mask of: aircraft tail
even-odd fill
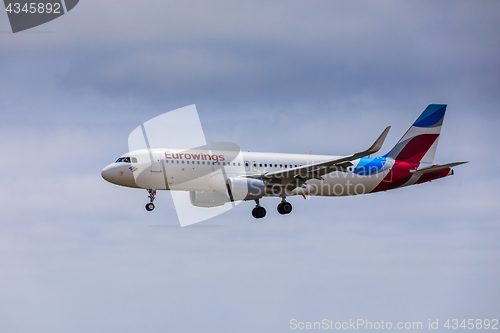
[[[433,164],[436,150],[441,129],[446,109],[446,105],[442,104],[430,104],[394,147],[386,156],[390,157],[396,160],[403,161],[410,163],[416,163]]]

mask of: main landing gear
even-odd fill
[[[265,217],[266,213],[266,211],[264,207],[260,206],[259,202],[259,198],[254,201],[256,202],[256,206],[252,211],[252,216],[257,219],[259,219]]]
[[[260,206],[258,198],[254,201],[256,202],[256,206],[252,211],[252,216],[257,219],[259,219],[265,217],[266,213],[266,211],[264,207]],[[282,201],[277,207],[278,212],[283,215],[289,214],[292,210],[292,205],[283,198]]]
[[[282,201],[277,207],[278,212],[283,215],[288,214],[292,211],[292,205],[288,202],[286,202],[286,191],[284,187],[281,187],[280,190],[280,196],[282,199]]]
[[[289,214],[292,210],[292,206],[290,203],[283,200],[277,207],[278,212],[283,215],[285,214]]]
[[[155,206],[153,203],[153,202],[155,199],[156,194],[156,190],[149,189],[147,190],[149,194],[150,203],[146,204],[145,208],[146,208],[147,211],[151,211],[154,210]]]

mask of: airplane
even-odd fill
[[[237,145],[223,144],[184,149],[150,148],[128,152],[102,170],[101,175],[107,182],[126,187],[147,189],[150,202],[145,205],[148,212],[153,210],[157,190],[188,191],[191,204],[197,207],[215,207],[238,201],[255,201],[255,206],[252,211],[253,218],[260,219],[266,215],[266,209],[260,205],[260,200],[265,197],[277,197],[282,199],[276,208],[281,215],[289,214],[292,210],[292,205],[285,199],[289,196],[346,196],[380,192],[427,182],[455,174],[452,167],[469,162],[457,162],[440,165],[433,163],[447,104],[430,104],[391,150],[381,157],[369,157],[380,150],[390,128],[388,126],[368,149],[346,156],[249,152],[240,152]]]

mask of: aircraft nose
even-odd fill
[[[112,178],[113,180],[113,176],[112,165],[108,165],[101,171],[101,175],[103,179],[109,182],[113,183]]]
[[[110,164],[101,171],[101,175],[103,179],[111,183],[118,185],[130,187],[137,187],[137,184],[135,182],[134,176],[132,172],[129,168],[129,165],[124,165]]]

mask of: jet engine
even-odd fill
[[[225,192],[217,191],[208,192],[200,191],[190,191],[190,201],[193,206],[202,207],[212,207],[221,206],[230,201],[229,198]]]
[[[243,177],[234,177],[227,180],[228,185],[229,193],[235,201],[240,200],[253,200],[258,199],[262,197],[266,194],[266,185],[262,180]]]

